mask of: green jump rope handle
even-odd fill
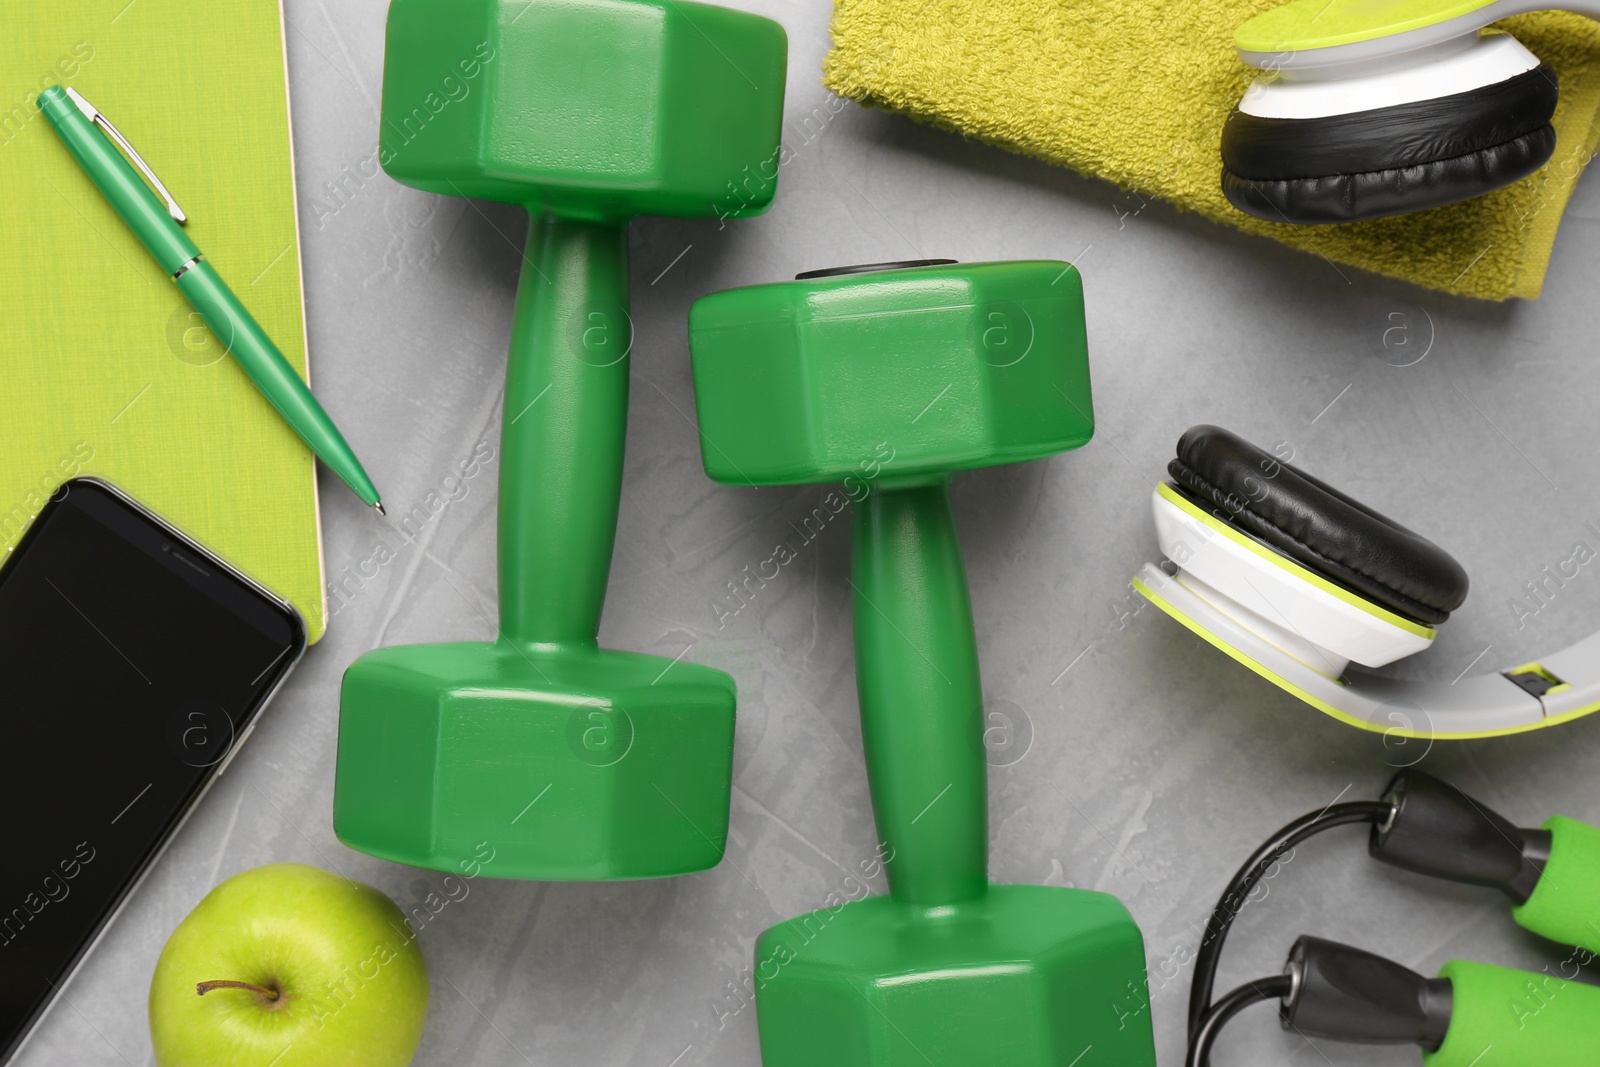
[[[631,332],[629,320],[625,229],[615,224],[571,221],[535,213],[530,224],[512,328],[503,413],[499,516],[499,594],[502,637],[523,644],[595,646],[606,589],[618,518],[628,402]]]
[[[1600,1059],[1600,987],[1567,980],[1592,953],[1579,949],[1574,956],[1540,973],[1454,960],[1439,971],[1452,985],[1451,1023],[1444,1042],[1436,1052],[1423,1054],[1425,1067],[1593,1067]]]
[[[981,897],[987,889],[986,765],[982,752],[982,701],[974,630],[963,563],[949,505],[947,478],[903,488],[874,485],[854,509],[852,575],[858,690],[869,784],[892,897],[913,905],[935,908]]]
[[[1513,914],[1517,922],[1529,930],[1553,941],[1580,947],[1600,955],[1600,828],[1561,816],[1554,816],[1542,827],[1552,834],[1550,856],[1535,888],[1527,901],[1514,909]],[[1600,1063],[1600,1043],[1594,1049],[1594,1062]],[[1600,1030],[1594,1036],[1600,1042]]]
[[[1574,948],[1565,958],[1537,973],[1461,961],[1449,962],[1439,973],[1452,981],[1451,1025],[1441,1049],[1423,1056],[1428,1067],[1591,1067],[1600,1061],[1600,988],[1573,979],[1600,954],[1600,828],[1557,815],[1543,825],[1552,835],[1549,859],[1531,897],[1512,912],[1517,922],[1534,933]]]

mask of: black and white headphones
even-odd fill
[[[1548,0],[1296,0],[1243,23],[1234,36],[1239,57],[1261,71],[1225,124],[1221,142],[1223,193],[1236,208],[1263,219],[1294,223],[1355,221],[1415,211],[1468,199],[1519,180],[1547,163],[1556,146],[1551,120],[1559,97],[1555,73],[1512,36],[1486,27],[1508,16],[1551,8]],[[1600,19],[1600,3],[1577,0],[1563,8]]]
[[[1468,576],[1456,560],[1432,542],[1219,426],[1199,425],[1184,433],[1168,469],[1173,481],[1158,485],[1151,500],[1164,565],[1146,563],[1131,581],[1135,589],[1169,615],[1265,678],[1320,710],[1356,727],[1408,737],[1455,738],[1493,736],[1550,726],[1600,710],[1600,632],[1531,663],[1451,683],[1394,679],[1369,671],[1423,650],[1468,594]]]

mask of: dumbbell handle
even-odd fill
[[[982,700],[973,623],[963,563],[949,505],[947,478],[906,488],[875,485],[854,510],[852,574],[857,683],[870,788],[892,896],[918,906],[942,906],[980,897],[987,888],[986,766],[982,746]]]
[[[572,221],[536,214],[531,221],[517,296],[504,397],[498,535],[501,636],[519,643],[595,644],[606,589],[618,515],[628,401],[631,325],[628,316],[626,236],[621,225]]]

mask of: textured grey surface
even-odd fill
[[[1376,792],[1396,764],[1418,761],[1526,824],[1556,811],[1600,821],[1600,717],[1533,735],[1465,744],[1390,746],[1302,707],[1139,601],[1125,580],[1155,549],[1146,499],[1182,429],[1215,420],[1263,443],[1288,442],[1304,466],[1454,550],[1474,578],[1469,602],[1407,673],[1438,678],[1512,665],[1575,640],[1600,617],[1600,563],[1589,564],[1521,627],[1509,602],[1580,541],[1600,549],[1594,425],[1598,184],[1586,180],[1567,213],[1542,301],[1498,307],[1448,299],[1247,238],[1099,183],[829,98],[819,83],[828,9],[814,2],[741,4],[783,21],[792,38],[785,136],[792,153],[770,214],[738,225],[646,219],[633,226],[634,382],[624,498],[602,643],[710,663],[735,675],[741,696],[728,859],[701,876],[629,885],[478,882],[422,931],[434,997],[418,1064],[685,1067],[757,1062],[755,1014],[742,991],[756,935],[841,890],[874,846],[855,705],[849,619],[847,522],[842,517],[720,629],[717,606],[728,581],[761,560],[819,500],[823,489],[743,490],[713,486],[699,467],[684,321],[695,296],[833,264],[923,257],[1074,259],[1085,276],[1099,435],[1084,449],[1046,462],[961,476],[955,489],[988,698],[1032,735],[1024,756],[990,775],[992,866],[996,879],[1101,888],[1125,899],[1147,936],[1160,1062],[1181,1063],[1180,1021],[1198,924],[1233,869],[1271,829],[1300,811]],[[314,384],[396,509],[422,502],[484,440],[498,447],[498,398],[525,222],[520,210],[421,195],[381,176],[334,199],[326,186],[375,152],[384,2],[287,0],[289,54]],[[490,636],[494,610],[493,463],[408,544],[324,475],[325,558],[334,581],[388,543],[398,557],[357,591],[262,720],[251,743],[177,839],[19,1062],[27,1066],[151,1063],[144,1003],[149,973],[170,930],[220,878],[266,861],[309,861],[379,886],[409,908],[441,877],[371,859],[340,846],[330,826],[338,678],[352,658],[379,644]],[[1276,970],[1298,932],[1348,939],[1425,970],[1456,956],[1537,968],[1566,954],[1520,931],[1490,893],[1437,887],[1370,864],[1355,830],[1303,847],[1241,921],[1221,978],[1227,985]],[[1284,1034],[1262,1009],[1232,1025],[1219,1065],[1411,1064],[1415,1051],[1350,1049]]]

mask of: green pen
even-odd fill
[[[316,455],[367,504],[384,514],[379,494],[350,447],[302,379],[181,228],[187,218],[155,174],[115,127],[75,90],[52,85],[38,95],[38,106],[60,138],[120,217],[129,226],[259,390]],[[162,205],[118,148],[129,156],[166,203]]]

